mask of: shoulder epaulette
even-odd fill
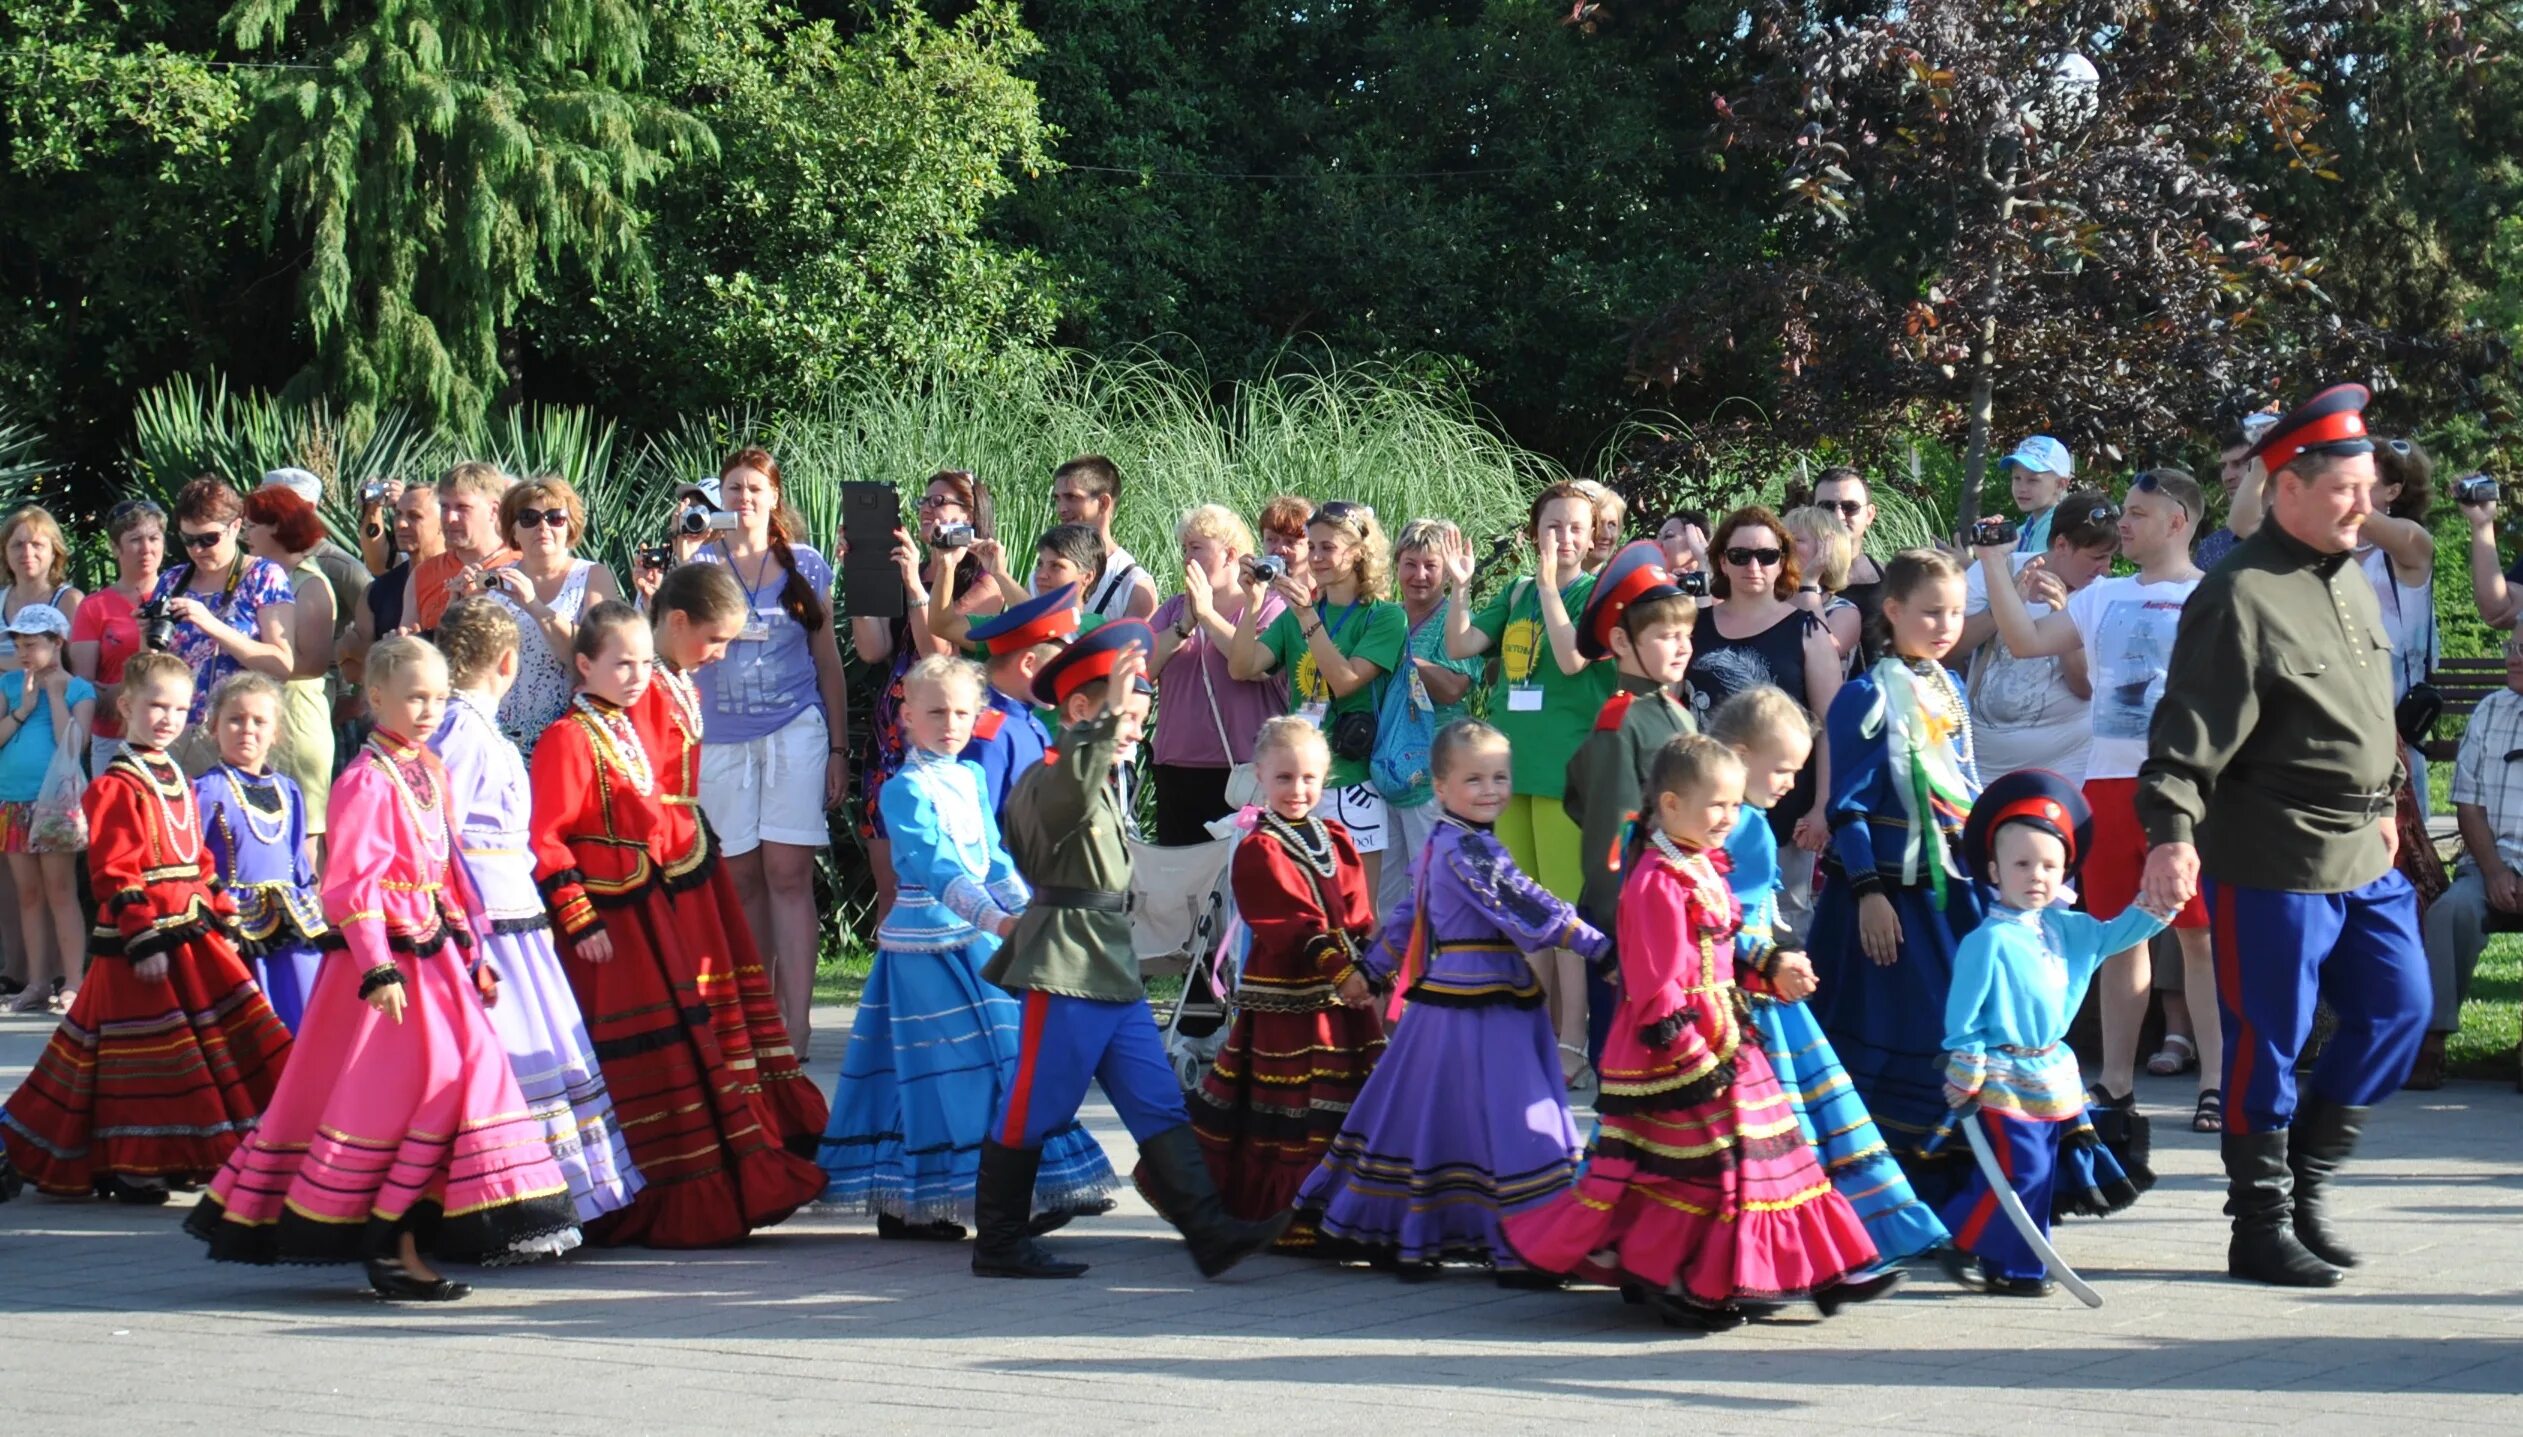
[[[1624,691],[1612,695],[1601,708],[1593,727],[1596,732],[1616,731],[1622,726],[1635,697],[1632,692]]]
[[[986,709],[976,717],[972,736],[977,740],[990,741],[998,737],[1006,721],[1006,712],[995,708]]]

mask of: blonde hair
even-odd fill
[[[7,553],[20,530],[31,525],[47,538],[51,549],[50,569],[41,581],[58,588],[67,581],[70,557],[63,533],[53,514],[39,505],[27,505],[16,510],[0,523],[0,566],[6,567],[13,580],[22,582],[37,576],[17,575]]]
[[[1733,748],[1711,736],[1686,733],[1669,740],[1654,758],[1647,798],[1651,805],[1667,793],[1688,797],[1729,769],[1740,773],[1745,764]]]
[[[156,682],[167,679],[179,679],[189,688],[193,683],[193,673],[189,665],[174,654],[152,650],[145,650],[131,656],[126,662],[118,687],[120,696],[129,697],[142,693]]]
[[[1224,505],[1211,503],[1196,506],[1185,511],[1175,530],[1176,547],[1181,548],[1196,538],[1207,538],[1228,548],[1232,557],[1256,553],[1253,533],[1242,518]]]
[[[1319,525],[1339,532],[1356,547],[1350,568],[1358,590],[1357,599],[1369,603],[1386,601],[1390,597],[1392,578],[1392,552],[1390,543],[1373,508],[1364,504],[1353,504],[1345,515],[1337,520],[1321,516],[1320,508],[1307,524],[1308,530]]]
[[[986,695],[988,688],[986,676],[979,665],[953,654],[931,654],[920,659],[904,675],[905,692],[915,685],[931,685],[942,686],[960,683],[968,686],[976,700]]]
[[[1801,734],[1809,743],[1813,738],[1815,726],[1811,715],[1780,687],[1762,683],[1743,690],[1726,700],[1711,714],[1704,729],[1708,736],[1737,749],[1749,749],[1787,733]]]
[[[429,641],[412,635],[398,634],[379,642],[368,651],[363,671],[363,690],[373,695],[408,673],[435,666],[443,673],[447,667],[445,655]]]
[[[1856,555],[1856,543],[1853,532],[1838,514],[1813,505],[1807,505],[1791,510],[1781,519],[1791,539],[1808,542],[1813,548],[1813,567],[1804,577],[1816,582],[1827,593],[1836,593],[1846,587]]]
[[[1466,546],[1461,530],[1452,520],[1422,517],[1409,521],[1394,542],[1393,548],[1395,556],[1415,551],[1426,550],[1462,552]]]
[[[1257,762],[1262,754],[1275,749],[1294,753],[1308,750],[1319,752],[1328,762],[1329,754],[1328,742],[1318,725],[1301,716],[1284,715],[1267,720],[1258,730],[1253,749],[1254,758]]]
[[[1433,777],[1446,777],[1458,760],[1474,753],[1509,747],[1508,740],[1502,731],[1478,719],[1463,718],[1452,721],[1439,730],[1431,742],[1430,767]]]
[[[499,517],[501,536],[504,542],[514,546],[517,514],[525,507],[561,507],[568,514],[567,543],[574,546],[584,535],[587,525],[587,511],[583,498],[565,478],[555,475],[544,475],[521,481],[508,488],[500,500]]]
[[[1573,481],[1588,493],[1595,506],[1595,522],[1598,528],[1607,517],[1617,526],[1626,524],[1629,508],[1628,500],[1616,491],[1598,481],[1587,479]]]
[[[215,725],[230,705],[252,697],[266,698],[273,702],[276,720],[282,693],[280,685],[267,675],[251,671],[240,671],[223,680],[214,691],[207,713],[208,722]],[[129,681],[130,669],[127,664],[125,671],[125,682]]]
[[[441,497],[457,494],[477,494],[499,502],[511,488],[511,480],[494,462],[480,460],[469,460],[455,463],[436,486]]]
[[[486,594],[468,596],[447,607],[435,631],[436,642],[448,666],[451,681],[462,686],[494,670],[504,654],[518,650],[522,640],[520,627],[505,605]]]

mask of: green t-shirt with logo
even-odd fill
[[[1564,674],[1550,648],[1535,580],[1526,575],[1513,581],[1472,618],[1473,627],[1488,637],[1499,660],[1499,672],[1490,697],[1488,720],[1505,734],[1511,746],[1513,787],[1515,793],[1556,800],[1563,796],[1567,764],[1588,735],[1602,707],[1617,687],[1616,667],[1608,660],[1590,663],[1577,675]],[[1572,623],[1581,613],[1595,583],[1592,575],[1581,575],[1560,591]]]
[[[1408,638],[1408,620],[1399,603],[1378,602],[1340,607],[1319,604],[1310,610],[1287,609],[1278,614],[1259,638],[1262,646],[1276,657],[1276,666],[1289,674],[1290,713],[1304,714],[1320,706],[1319,723],[1328,737],[1340,717],[1350,711],[1378,712],[1384,686],[1381,681],[1365,684],[1343,697],[1333,697],[1319,673],[1301,622],[1320,617],[1337,653],[1373,664],[1387,677],[1400,666]],[[1327,779],[1328,787],[1346,787],[1368,782],[1369,760],[1334,758]]]

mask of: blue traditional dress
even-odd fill
[[[1372,984],[1396,987],[1408,1008],[1321,1164],[1297,1195],[1296,1206],[1338,1253],[1344,1246],[1372,1259],[1417,1264],[1451,1259],[1523,1267],[1501,1231],[1502,1218],[1546,1204],[1571,1185],[1584,1147],[1570,1115],[1556,1041],[1528,954],[1564,947],[1595,961],[1610,951],[1608,938],[1518,869],[1490,828],[1446,813],[1422,850],[1412,896],[1386,917],[1379,939],[1360,963]]]
[[[1807,950],[1819,983],[1809,1005],[1886,1140],[1922,1196],[1936,1202],[1949,1195],[1967,1156],[1929,1145],[1946,1114],[1939,1046],[1955,950],[1984,914],[1981,893],[1958,861],[1958,835],[1979,788],[1965,701],[1949,673],[1931,660],[1885,658],[1841,688],[1826,718],[1832,788],[1824,810],[1832,834]],[[1895,963],[1880,966],[1867,957],[1860,943],[1859,900],[1869,893],[1887,897],[1899,921],[1902,940]]]
[[[1885,1261],[1897,1261],[1939,1247],[1951,1238],[1934,1210],[1918,1198],[1805,1001],[1787,1002],[1767,993],[1748,993],[1752,1017],[1764,1051],[1810,1145],[1833,1185],[1856,1211]],[[1733,866],[1728,878],[1743,911],[1738,947],[1749,956],[1773,944],[1781,879],[1776,834],[1758,814],[1746,813],[1736,824],[1725,846]]]
[[[1947,1097],[1956,1106],[1977,1100],[1975,1116],[2027,1213],[2046,1235],[2051,1219],[2076,1213],[2101,1216],[2125,1208],[2153,1181],[2151,1172],[2127,1172],[2094,1134],[2076,1057],[2064,1040],[2096,968],[2108,956],[2147,941],[2165,927],[2165,920],[2134,906],[2108,922],[2058,907],[2029,912],[1996,904],[1956,952],[1945,1029]],[[1960,1191],[1947,1202],[1943,1214],[1958,1247],[1977,1256],[1992,1276],[2019,1280],[2044,1278],[2047,1270],[1999,1209],[1995,1194],[1975,1165]]]
[[[278,1017],[293,1035],[297,1032],[322,959],[316,944],[327,932],[314,871],[307,858],[306,804],[296,782],[281,773],[246,774],[222,762],[195,781],[205,843],[219,879],[237,905],[239,956],[249,961],[258,985]]]
[[[878,934],[879,951],[860,1001],[818,1160],[830,1179],[822,1200],[915,1225],[972,1221],[981,1150],[1019,1065],[1018,1001],[980,976],[998,946],[997,924],[1027,905],[1030,895],[1004,849],[979,765],[914,747],[878,795],[898,881],[897,897]],[[1099,1145],[1072,1116],[1046,1136],[1032,1204],[1037,1213],[1090,1207],[1116,1186],[1115,1175]]]

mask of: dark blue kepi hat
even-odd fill
[[[2362,415],[2371,395],[2364,385],[2345,383],[2325,387],[2274,423],[2245,457],[2261,459],[2265,473],[2273,476],[2307,452],[2353,455],[2372,452],[2373,446]]]
[[[2025,769],[2007,773],[1990,783],[1973,803],[1962,833],[1962,853],[1966,870],[1973,879],[1985,881],[1995,835],[2002,827],[2018,823],[2031,824],[2059,838],[2066,850],[2066,871],[2073,879],[2090,844],[2092,823],[2091,811],[2076,785],[2047,769]]]
[[[967,634],[972,641],[983,644],[993,658],[1030,649],[1040,643],[1065,641],[1076,633],[1079,622],[1077,605],[1078,585],[1073,583],[1013,605],[994,617],[971,621]]]
[[[1576,642],[1582,656],[1590,660],[1602,660],[1610,655],[1609,636],[1631,605],[1680,593],[1664,562],[1660,543],[1643,538],[1624,547],[1609,561],[1597,579],[1576,626]]]
[[[1071,695],[1087,685],[1107,678],[1123,652],[1135,646],[1153,654],[1154,633],[1145,622],[1133,619],[1108,622],[1076,639],[1046,664],[1033,680],[1033,696],[1036,702],[1056,708],[1064,704]]]

